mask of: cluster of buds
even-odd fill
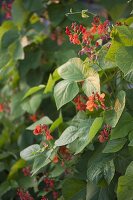
[[[47,141],[52,140],[53,140],[53,138],[49,129],[47,125],[43,124],[44,125],[39,124],[41,125],[37,125],[33,131],[34,135],[39,135],[44,133],[46,137],[46,139]]]
[[[105,98],[105,94],[104,93],[100,94],[96,93],[95,95],[93,92],[93,95],[88,97],[88,101],[86,103],[86,109],[90,111],[91,112],[93,112],[95,108],[96,110],[100,109],[105,110],[106,109],[105,102],[104,104],[105,99],[103,98]]]
[[[88,97],[79,95],[72,101],[74,102],[76,106],[76,110],[81,111],[85,111],[86,109],[86,104],[87,98]]]
[[[97,16],[96,15],[93,19],[92,26],[89,30],[81,24],[79,25],[76,23],[72,23],[71,27],[66,26],[66,30],[65,32],[69,37],[70,42],[77,45],[81,45],[82,48],[80,52],[78,53],[81,55],[85,54],[91,59],[93,59],[97,57],[96,54],[96,49],[101,45],[103,41],[106,42],[110,39],[110,27],[109,29],[110,24],[108,20],[102,23],[100,20],[101,19]]]
[[[72,159],[72,156],[69,150],[66,146],[61,146],[59,149],[59,153],[61,156],[63,160],[67,160],[68,161]]]
[[[51,191],[52,189],[52,193],[53,199],[57,200],[55,199],[57,199],[59,195],[58,192],[54,191],[54,188],[55,184],[54,180],[49,178],[45,178],[44,181],[44,182],[46,185],[46,191]],[[46,197],[42,197],[43,199],[41,200],[47,200],[47,198]]]
[[[5,1],[3,1],[2,4],[2,10],[5,14],[5,19],[11,19],[11,13],[12,5],[12,1],[9,3],[8,3]]]
[[[18,189],[17,192],[18,197],[19,195],[20,200],[34,200],[34,199],[30,194],[28,191],[24,191],[23,189]]]
[[[109,136],[111,131],[111,126],[109,125],[104,125],[104,127],[102,131],[100,131],[100,135],[98,137],[100,143],[103,143],[109,140]]]
[[[22,171],[25,177],[26,176],[30,176],[31,175],[31,171],[30,166],[26,166],[28,167],[24,167],[22,170]]]
[[[36,122],[37,120],[37,116],[38,115],[34,114],[29,116],[29,120],[33,121],[31,122]]]

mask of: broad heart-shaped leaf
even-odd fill
[[[58,83],[56,85],[54,89],[54,96],[57,108],[58,109],[62,107],[64,105],[69,102],[78,94],[79,90],[78,86],[76,82],[72,82],[68,80],[63,80]]]
[[[126,75],[131,72],[133,72],[133,57],[132,59],[133,51],[133,47],[131,46],[127,47],[122,47],[119,49],[118,50],[116,54],[116,62],[119,68],[124,74],[125,75]]]
[[[118,94],[115,102],[114,109],[114,110],[105,111],[104,116],[104,120],[105,122],[113,127],[115,127],[119,120],[124,109],[125,105],[125,91],[121,90]]]
[[[66,79],[72,81],[82,81],[84,78],[84,76],[82,72],[83,70],[83,63],[81,59],[79,58],[73,58],[71,59],[67,62],[58,68],[58,72],[60,76],[64,79]]]
[[[133,130],[133,117],[128,113],[124,112],[121,117],[118,123],[114,129],[112,129],[111,134],[111,138],[110,138],[111,140],[115,139],[122,138],[128,135],[129,132]]]
[[[98,184],[100,180],[105,179],[108,184],[110,183],[115,173],[115,169],[114,164],[112,158],[114,157],[108,154],[101,154],[100,150],[99,152],[97,148],[97,151],[94,152],[88,162],[87,177],[89,180],[90,181],[95,184]]]
[[[36,86],[29,89],[26,93],[23,98],[24,99],[29,96],[37,92],[45,87],[45,85],[38,85],[40,86]]]
[[[124,199],[132,200],[133,196],[133,161],[132,161],[127,168],[125,175],[120,177],[118,181],[117,194],[118,200],[126,200]]]
[[[71,143],[78,137],[80,133],[78,132],[78,128],[74,126],[70,126],[66,129],[65,130],[62,134],[59,139],[55,141],[55,145],[57,146],[61,146]]]
[[[117,152],[121,150],[125,144],[127,140],[126,138],[120,138],[122,139],[117,139],[108,141],[108,142],[103,151],[103,153],[113,153]]]
[[[46,116],[43,117],[39,120],[34,123],[25,129],[30,130],[34,130],[37,125],[42,124],[49,125],[53,123],[53,121],[49,118]]]
[[[96,93],[96,92],[100,93],[100,81],[98,73],[92,68],[89,68],[87,71],[87,77],[84,81],[82,88],[84,92],[87,96],[91,96],[93,92]]]
[[[66,179],[63,184],[62,189],[63,196],[65,200],[79,200],[83,199],[84,200],[86,196],[86,182],[75,178],[68,178],[70,179]]]
[[[33,144],[35,145],[32,145],[26,148],[20,152],[20,157],[25,160],[27,161],[30,160],[34,159],[37,155],[40,150],[41,150],[39,145],[37,144]]]

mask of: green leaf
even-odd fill
[[[122,47],[117,51],[116,56],[116,62],[121,71],[125,74],[123,75],[126,75],[131,72],[133,72],[133,61],[132,57],[133,53],[133,47],[129,46],[130,47]]]
[[[114,62],[115,62],[115,58],[117,51],[121,48],[122,44],[121,43],[116,41],[113,39],[110,47],[105,57],[105,61],[106,59]]]
[[[29,96],[39,91],[45,87],[45,85],[38,85],[40,86],[36,86],[29,89],[26,93],[23,98],[24,99]]]
[[[115,173],[115,169],[114,164],[112,158],[112,156],[110,155],[104,155],[100,153],[102,152],[98,152],[98,149],[96,152],[92,154],[91,158],[89,159],[87,173],[87,177],[92,183],[96,184],[100,183],[98,182],[104,178],[108,184],[110,183],[113,178]]]
[[[33,144],[35,145],[32,145],[26,148],[20,152],[20,157],[25,160],[27,161],[30,160],[34,159],[37,155],[37,154],[41,149],[39,145],[37,144]]]
[[[96,93],[96,92],[100,93],[100,81],[98,73],[93,69],[91,68],[90,67],[87,71],[87,77],[84,81],[82,88],[84,92],[87,96],[91,96],[93,92]]]
[[[16,25],[20,28],[22,27],[26,20],[28,16],[28,11],[24,8],[23,1],[21,0],[16,0],[13,2],[12,11],[12,15],[13,21],[15,24]]]
[[[103,151],[103,153],[114,153],[120,151],[123,147],[127,141],[127,139],[126,138],[122,138],[120,139],[112,140],[108,141],[108,142],[105,147]]]
[[[30,0],[26,1],[28,0],[23,0],[24,4],[23,2],[25,8],[30,11],[33,12],[39,10],[41,10],[43,8],[43,4],[41,0],[35,1],[37,0]]]
[[[78,131],[76,132],[80,133],[78,138],[71,144],[69,146],[69,150],[70,148],[72,152],[73,151],[76,155],[77,154],[84,150],[84,149],[93,139],[100,128],[102,124],[103,120],[101,117],[99,117],[94,120],[90,118],[91,119],[86,119],[82,120],[80,119],[77,121],[78,125],[77,123]]]
[[[64,123],[63,122],[62,114],[60,114],[60,116],[54,121],[52,125],[51,125],[49,130],[51,131],[49,132],[52,132],[57,128],[61,125],[60,124]]]
[[[123,113],[121,118],[120,119],[118,123],[114,129],[112,129],[111,134],[111,138],[110,138],[111,140],[125,137],[126,136],[127,136],[130,131],[133,130],[133,118],[127,113]]]
[[[69,102],[78,94],[79,90],[78,86],[76,82],[72,82],[67,80],[64,80],[56,84],[55,88],[54,89],[54,96],[56,103],[57,109],[61,108],[64,105]]]
[[[0,185],[0,197],[1,197],[9,191],[14,188],[16,188],[14,189],[18,188],[18,185],[16,181],[10,180],[12,181],[5,181],[1,184]]]
[[[34,160],[32,171],[32,175],[34,175],[41,169],[47,165],[51,162],[51,159],[52,161],[57,152],[57,149],[55,148],[53,149],[48,150],[50,151],[46,151],[37,156]]]
[[[83,68],[83,63],[81,59],[79,58],[73,58],[71,59],[60,67],[58,68],[58,72],[60,76],[64,79],[66,79],[70,81],[82,81],[84,78],[84,76],[82,72]]]
[[[89,144],[93,139],[101,127],[103,122],[103,118],[102,117],[99,117],[95,118],[95,119],[90,128],[89,133],[89,142],[88,140]]]
[[[8,31],[7,31],[3,36],[1,40],[1,47],[2,49],[6,49],[19,38],[19,34],[17,29],[12,29]]]
[[[25,99],[22,103],[22,106],[23,110],[31,114],[34,114],[40,105],[40,104],[42,100],[42,94],[35,94],[29,98]]]
[[[37,125],[42,124],[49,125],[53,123],[53,122],[49,117],[45,116],[43,117],[39,120],[38,120],[34,123],[26,128],[28,130],[34,130]]]
[[[132,46],[133,44],[133,29],[131,27],[123,25],[124,26],[117,26],[117,29],[121,43],[123,43],[123,45],[128,46]]]
[[[59,139],[55,141],[55,145],[58,146],[62,146],[73,142],[79,135],[79,133],[77,127],[73,126],[70,126],[66,129],[65,130],[61,135]]]
[[[83,181],[78,179],[72,178],[68,178],[70,179],[66,179],[63,184],[62,188],[63,196],[65,200],[76,200],[85,199],[86,193],[86,183]]]
[[[110,110],[105,112],[104,114],[104,118],[105,122],[113,127],[115,127],[119,120],[124,109],[125,105],[125,91],[121,90],[118,94],[115,102],[114,109],[115,110]]]
[[[8,179],[14,178],[13,177],[18,171],[19,170],[25,166],[25,161],[21,159],[19,159],[19,160],[15,162],[12,166],[8,175]]]
[[[50,74],[46,87],[44,91],[45,95],[46,94],[50,92],[52,92],[52,90],[54,86],[56,81],[60,79],[60,77],[57,71],[57,69],[56,69],[53,74]]]
[[[125,175],[120,177],[118,181],[117,194],[118,200],[126,200],[124,199],[132,200],[133,194],[133,161],[132,161],[127,168]]]

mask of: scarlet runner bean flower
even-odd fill
[[[4,110],[4,106],[1,102],[0,107],[0,112],[3,112]]]
[[[55,155],[53,159],[53,163],[55,163],[55,164],[59,162],[59,160],[58,155]]]
[[[107,125],[105,125],[103,130],[101,131],[99,136],[98,137],[100,143],[103,143],[109,140],[109,136],[111,131],[111,126]]]
[[[81,110],[85,111],[86,109],[86,103],[87,97],[79,95],[73,100],[76,105],[76,109],[80,111],[83,111]]]
[[[45,185],[46,183],[47,189],[50,189],[54,187],[54,180],[53,179],[45,178],[44,181]]]
[[[29,118],[31,121],[36,122],[37,120],[37,115],[35,114],[31,115],[30,114]]]
[[[52,137],[50,131],[48,128],[48,126],[43,124],[44,125],[39,124],[41,125],[37,125],[33,131],[34,135],[39,135],[45,133],[46,139],[47,141],[48,139],[48,141],[53,139],[53,135]]]
[[[102,23],[100,20],[101,19],[97,16],[96,15],[93,19],[92,26],[90,29],[88,29],[82,25],[81,24],[79,25],[76,23],[72,23],[71,27],[68,27],[67,25],[65,33],[68,35],[70,42],[77,45],[81,45],[82,48],[80,52],[79,53],[80,55],[85,54],[87,54],[88,55],[90,59],[95,59],[97,58],[96,53],[97,55],[96,50],[100,45],[101,44],[97,41],[100,39],[102,40],[100,41],[108,41],[110,38],[110,24],[108,20]]]
[[[34,200],[34,198],[32,197],[28,191],[24,191],[23,189],[18,189],[17,193],[20,199],[21,200]]]
[[[25,177],[26,176],[30,176],[31,175],[31,171],[30,166],[28,166],[24,168],[23,167],[22,171]]]
[[[53,191],[52,195],[53,193],[53,197],[55,200],[58,199],[59,194],[57,193],[59,192]]]
[[[10,3],[8,3],[4,1],[3,3],[2,1],[2,9],[5,13],[5,19],[11,19],[12,16],[11,16],[12,2]]]
[[[93,92],[93,95],[88,97],[88,100],[86,104],[86,109],[90,111],[91,112],[95,110],[93,109],[99,110],[97,109],[101,109],[105,110],[106,108],[105,103],[104,105],[105,98],[104,100],[105,94],[104,93],[100,94],[96,93],[95,95]]]
[[[48,200],[48,198],[44,196],[40,199],[43,200]]]

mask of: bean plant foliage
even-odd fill
[[[77,1],[50,1],[34,0],[30,1],[14,0],[1,2],[3,22],[0,27],[0,66],[1,72],[0,77],[1,81],[0,106],[0,125],[1,129],[0,142],[0,199],[41,200],[114,200],[133,200],[133,110],[132,106],[133,92],[133,17],[129,15],[127,18],[118,19],[110,10],[112,21],[89,12],[81,2],[75,3]]]

